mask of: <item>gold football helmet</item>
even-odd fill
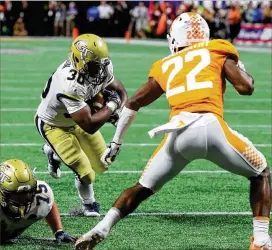
[[[73,64],[79,73],[81,73],[86,76],[85,79],[89,81],[91,84],[98,85],[102,84],[106,77],[106,67],[110,62],[108,55],[108,49],[107,45],[103,39],[93,34],[84,34],[77,37],[72,43],[70,58]]]
[[[35,195],[37,188],[37,181],[32,171],[27,164],[20,160],[16,159],[10,159],[0,164],[0,204],[2,208],[6,215],[13,219],[23,218],[29,211]]]

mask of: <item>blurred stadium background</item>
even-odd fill
[[[1,135],[0,154],[0,161],[10,158],[19,158],[27,162],[36,172],[37,177],[49,183],[53,188],[66,231],[78,236],[90,229],[98,220],[66,216],[70,209],[79,205],[72,174],[66,166],[62,167],[63,174],[61,180],[53,180],[47,173],[46,159],[40,150],[43,143],[32,122],[44,84],[57,66],[67,58],[72,38],[82,33],[94,33],[106,38],[114,66],[115,75],[124,83],[130,96],[146,79],[150,67],[154,61],[169,54],[165,36],[172,22],[178,14],[188,11],[198,11],[210,24],[212,38],[222,38],[230,40],[237,46],[242,60],[255,81],[255,93],[249,97],[239,96],[229,84],[225,96],[225,119],[231,127],[249,138],[263,152],[271,166],[272,131],[271,120],[271,84],[272,6],[271,1],[165,1],[158,2],[120,1],[95,2],[91,1],[60,2],[29,1],[0,1],[1,52],[0,57],[0,103],[1,107],[0,128]],[[250,210],[248,199],[248,183],[244,178],[227,173],[209,162],[197,161],[185,169],[183,173],[161,191],[141,206],[134,215],[121,222],[111,236],[96,249],[119,250],[179,250],[183,249],[206,250],[222,249],[227,250],[248,249],[249,237],[252,233]],[[137,181],[146,162],[161,138],[149,139],[147,131],[167,120],[169,111],[166,100],[162,98],[157,102],[141,111],[126,138],[126,142],[121,154],[108,173],[97,177],[95,185],[96,199],[101,203],[102,213],[106,212],[123,189],[133,184]],[[53,244],[51,240],[52,236],[48,226],[43,222],[39,222],[26,231],[16,243],[1,247],[1,249],[74,249],[70,245],[62,246]],[[114,132],[114,128],[108,124],[101,129],[105,139],[109,142]]]

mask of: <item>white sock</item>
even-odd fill
[[[108,234],[114,225],[120,220],[121,220],[121,215],[120,211],[116,208],[112,207],[107,213],[103,219],[90,231],[83,235],[83,238],[86,239],[90,239],[93,233],[93,232],[98,230],[99,234],[104,238],[106,238]]]
[[[258,216],[253,218],[253,224],[254,230],[253,228],[254,238],[254,244],[256,244],[258,246],[263,246],[269,239],[269,218],[267,217]]]
[[[93,204],[91,203],[95,202],[93,186],[93,184],[86,184],[82,183],[77,179],[79,178],[75,178],[75,187],[77,188],[78,192],[78,194],[83,204]]]
[[[57,161],[61,162],[61,160],[57,154],[55,152],[53,155],[53,159]]]

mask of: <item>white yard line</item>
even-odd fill
[[[235,128],[246,128],[249,130],[259,130],[259,128],[267,128],[272,129],[272,125],[253,124],[249,124],[243,125],[244,124],[239,124],[237,125],[229,125],[230,127]],[[15,127],[35,127],[35,124],[33,123],[0,123],[0,127],[6,127],[10,128]],[[132,124],[132,127],[139,128],[147,128],[147,129],[156,127],[162,125],[162,124],[141,123],[138,123],[140,124],[135,123],[137,124]],[[114,127],[110,124],[106,123],[106,124],[102,126],[108,128],[112,128]],[[266,131],[263,133],[267,133],[271,131]]]
[[[136,217],[153,216],[157,217],[162,216],[171,216],[175,217],[184,216],[222,216],[226,215],[239,216],[248,216],[252,215],[252,212],[218,212],[212,211],[210,212],[143,212],[133,213],[128,216],[132,216]],[[61,216],[72,216],[67,213],[60,213]],[[104,216],[106,214],[101,214],[101,216]]]
[[[234,109],[232,110],[227,109],[223,111],[226,113],[237,114],[237,113],[244,114],[271,114],[272,112],[271,110],[236,110]],[[0,111],[3,112],[34,112],[38,109],[34,108],[1,108]],[[146,113],[156,115],[159,113],[168,113],[171,111],[168,109],[144,108],[139,112],[144,113]]]
[[[41,146],[44,144],[40,143],[2,143],[1,142],[0,147],[32,147]],[[156,143],[124,143],[123,146],[128,147],[154,147],[160,145]],[[266,148],[272,147],[272,144],[253,144],[257,147],[261,147]]]
[[[222,170],[197,170],[185,171],[185,170],[180,173],[181,174],[231,174],[230,172]],[[112,171],[107,171],[103,174],[141,174],[142,172],[143,171],[133,170],[110,170]],[[35,174],[48,174],[48,171],[34,171]],[[75,174],[71,171],[61,171],[62,174]]]
[[[226,98],[225,101],[225,103],[232,102],[251,103],[267,103],[265,102],[271,103],[271,98],[246,98],[248,99],[240,98]],[[42,99],[38,96],[34,97],[35,96],[1,96],[1,100],[15,101],[22,100],[28,101],[29,100],[40,100]],[[158,101],[162,102],[166,102],[167,101],[165,98],[161,98],[156,101],[156,102]]]

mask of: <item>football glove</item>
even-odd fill
[[[73,237],[66,233],[62,230],[60,230],[55,233],[56,242],[59,243],[74,243],[76,240],[77,239]]]
[[[116,103],[117,107],[117,109],[120,108],[122,102],[120,97],[116,91],[112,91],[104,89],[103,92],[103,94],[105,97],[106,102],[114,101],[112,102]]]
[[[101,158],[102,163],[106,165],[106,166],[110,166],[113,161],[115,160],[116,156],[120,153],[122,144],[119,144],[113,141],[108,146],[106,150],[103,154]]]
[[[121,109],[117,109],[110,117],[108,121],[110,123],[116,127],[121,114]]]

